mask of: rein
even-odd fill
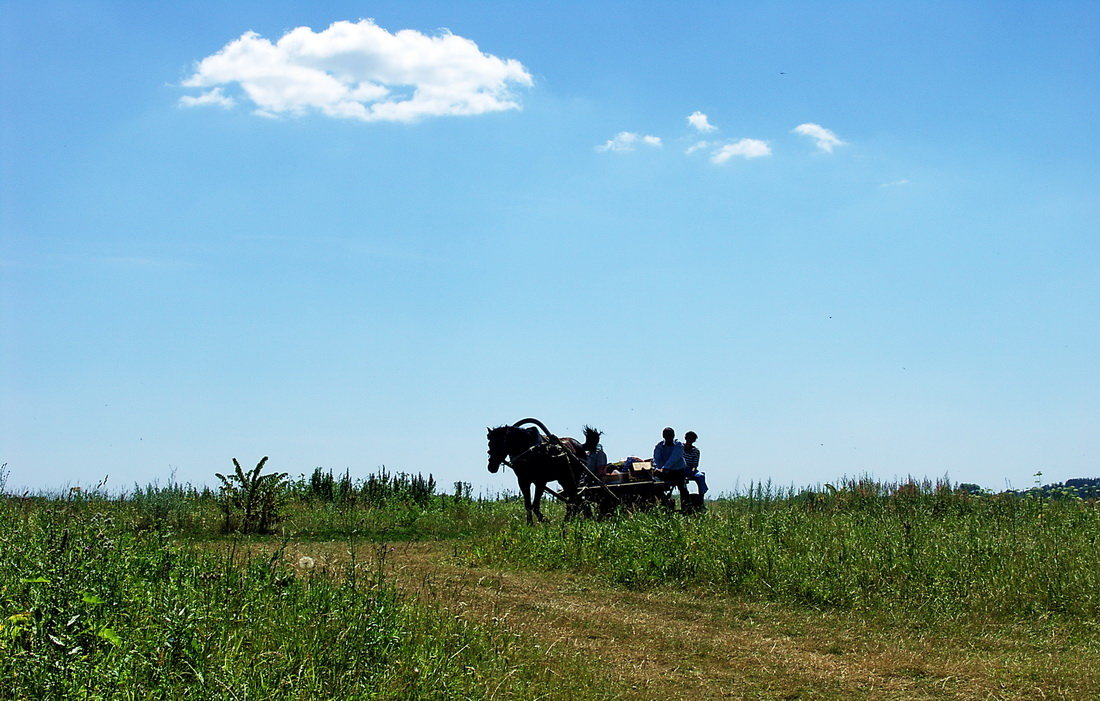
[[[524,450],[520,453],[512,457],[511,462],[506,459],[501,462],[514,470],[515,469],[512,464],[524,456],[529,452],[545,444],[541,443],[535,443],[535,444]]]

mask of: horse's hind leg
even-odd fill
[[[546,518],[542,513],[540,509],[541,500],[544,492],[545,487],[545,483],[535,483],[535,492],[532,509],[540,522],[544,522],[548,520]]]
[[[577,518],[586,518],[591,516],[591,508],[588,503],[577,500],[571,500],[567,503],[565,519],[570,520]]]

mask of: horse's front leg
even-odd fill
[[[533,511],[540,522],[548,521],[542,513],[540,509],[541,500],[545,489],[545,483],[535,483],[535,493],[533,501]]]
[[[523,496],[527,522],[529,526],[533,524],[533,511],[537,510],[537,506],[533,506],[531,495],[531,482],[527,481],[520,481],[520,490]]]

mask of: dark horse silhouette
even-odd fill
[[[577,508],[577,492],[582,474],[587,471],[586,454],[596,448],[601,432],[589,427],[584,428],[585,444],[568,437],[558,438],[552,435],[539,420],[527,418],[513,424],[488,429],[488,470],[495,474],[504,462],[515,472],[524,500],[528,524],[536,517],[541,521],[547,520],[540,511],[541,498],[548,482],[555,481],[561,486],[560,496],[567,505],[567,514]],[[532,484],[536,487],[533,498],[530,493]],[[524,427],[528,422],[535,426]]]

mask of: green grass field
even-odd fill
[[[682,518],[653,513],[608,522],[576,521],[567,528],[539,530],[513,527],[481,540],[477,551],[486,562],[527,563],[536,567],[590,572],[629,589],[695,585],[752,599],[782,602],[798,606],[898,613],[937,621],[975,615],[1003,620],[1063,617],[1073,620],[1100,620],[1100,508],[1084,500],[974,495],[931,486],[899,489],[866,482],[831,491],[774,493],[763,490],[713,503],[705,516]]]
[[[931,485],[890,486],[856,481],[835,489],[776,492],[761,488],[710,503],[707,513],[687,517],[659,512],[566,522],[555,508],[553,523],[530,527],[523,523],[522,505],[511,499],[473,500],[460,484],[451,495],[436,493],[433,484],[389,475],[367,487],[291,481],[278,504],[273,533],[244,536],[225,532],[228,511],[217,493],[177,485],[144,487],[122,497],[87,492],[2,498],[0,513],[0,696],[7,698],[509,698],[615,698],[622,695],[597,667],[569,659],[550,670],[539,646],[503,626],[470,622],[401,592],[375,559],[355,556],[384,542],[449,539],[470,564],[500,570],[562,571],[591,579],[609,591],[687,591],[814,616],[833,613],[885,630],[894,625],[960,641],[1002,630],[1058,641],[1056,649],[1081,660],[1054,664],[1067,679],[1041,683],[1077,691],[1096,683],[1100,644],[1100,506],[1080,499],[1008,495],[973,495]],[[342,547],[352,555],[334,566],[289,556],[284,547],[290,539]]]

